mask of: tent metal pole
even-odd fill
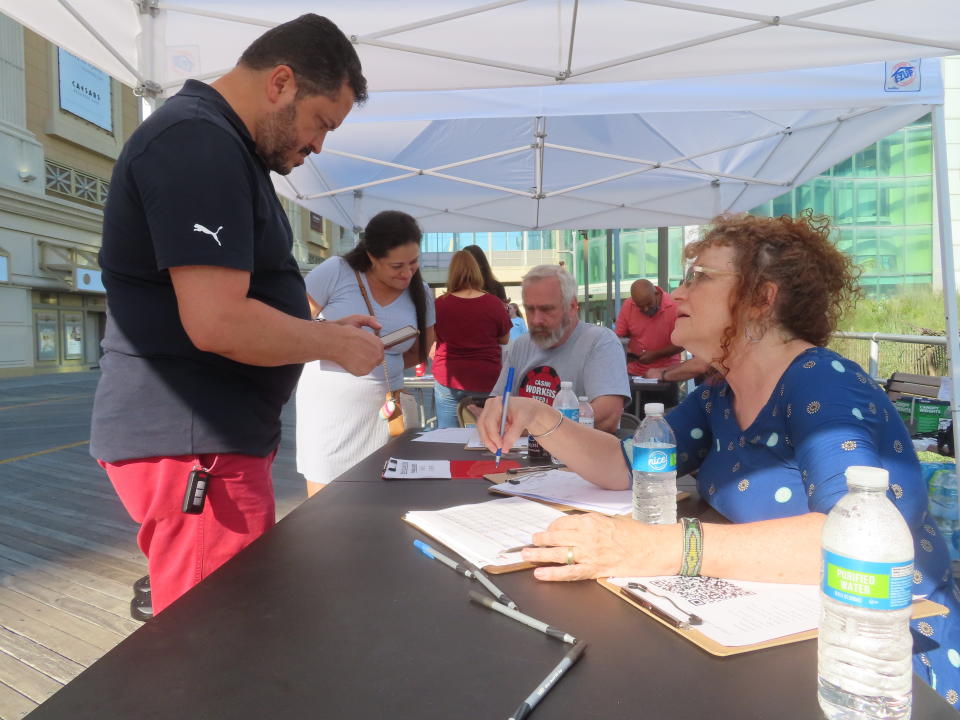
[[[578,190],[635,175],[658,170],[708,177],[712,179],[719,178],[750,184],[765,185],[777,187],[787,187],[787,183],[761,180],[742,176],[737,176],[725,173],[709,172],[697,169],[655,164],[654,165],[601,178],[577,185],[543,194],[545,198],[551,198]]]
[[[669,227],[657,227],[657,243],[658,247],[657,272],[658,277],[657,281],[657,285],[666,290],[669,284]]]
[[[621,229],[614,229],[614,296],[614,324],[619,316],[621,308],[621,290],[622,262]]]
[[[314,161],[310,160],[308,164],[312,173],[323,187],[329,189],[331,184],[319,169]],[[353,224],[350,214],[344,206],[340,199],[334,196],[330,200],[333,205],[335,205],[344,220],[350,220],[351,227]],[[298,195],[298,198],[305,199],[303,195],[297,191],[293,184],[289,179],[289,176],[284,176],[290,185]]]
[[[356,44],[373,46],[395,51],[423,55],[484,66],[508,70],[560,80],[557,71],[548,69],[501,62],[491,59],[439,51],[398,43],[380,40],[370,40],[360,37],[355,40]]]
[[[577,18],[578,16],[579,0],[574,0],[571,25],[567,64],[564,73],[564,77],[569,77],[572,72],[572,67]]]
[[[739,19],[755,21],[767,27],[787,26],[855,36],[886,40],[908,44],[950,49],[957,51],[960,46],[956,46],[937,44],[925,39],[893,34],[867,31],[855,28],[812,22],[802,19],[853,6],[867,4],[873,0],[848,0],[811,9],[790,15],[773,16],[744,12],[739,12],[672,0],[630,0],[640,4],[658,6],[704,14],[710,14]]]
[[[169,3],[160,1],[156,7],[160,10],[205,17],[270,28],[275,27],[278,23],[273,21],[232,14],[217,12],[175,3]]]
[[[603,215],[610,210],[606,207],[605,209],[595,212],[559,219],[550,224],[551,227],[561,227],[576,224],[582,226],[588,223],[590,218]],[[658,213],[661,215],[673,216],[677,218],[677,225],[688,224],[699,224],[705,222],[704,218],[665,211]],[[618,206],[619,207],[633,207],[628,205]]]
[[[362,217],[362,210],[363,190],[355,190],[353,193],[354,202],[353,203],[353,223],[352,230],[354,238],[354,246],[360,243],[360,234],[363,229],[359,224],[359,222]]]
[[[771,149],[767,156],[757,169],[757,172],[761,172],[773,156],[777,153],[787,136],[786,134],[781,134],[780,138],[777,142]],[[749,184],[746,184],[729,204],[726,209],[735,206],[740,200],[744,193],[746,193],[749,188]],[[715,215],[720,214],[717,211]]]
[[[711,177],[723,177],[728,179],[775,186],[785,186],[785,182],[721,173],[695,168],[686,167],[675,165],[680,160],[657,161],[594,151],[568,146],[557,145],[552,143],[546,143],[545,147],[553,149],[591,156],[600,157],[650,166],[646,169],[661,169],[677,171],[684,173],[705,175]],[[611,178],[616,179],[633,173],[612,175]],[[734,147],[748,143],[736,143]],[[582,185],[574,188],[584,187],[588,185]]]
[[[588,232],[585,230],[581,230],[582,242],[584,278],[584,303],[581,316],[584,321],[588,321],[589,315],[590,289],[589,278],[590,280],[589,269],[589,243]]]
[[[571,76],[581,76],[658,56],[751,32],[769,27],[769,23],[763,22],[735,29],[705,36],[640,53],[585,67],[571,74]]]
[[[224,75],[233,68],[228,67],[223,68],[194,76],[190,76],[190,79],[192,79],[205,82],[209,80],[218,78]],[[171,89],[180,87],[183,83],[183,79],[178,80],[162,84],[161,87],[164,92]]]
[[[950,204],[944,110],[943,103],[933,106],[931,118],[939,233],[944,300],[946,319],[947,353],[951,383],[951,416],[953,423],[952,449],[955,457],[960,439],[960,327],[958,321],[957,293],[953,252],[952,223]],[[957,510],[960,520],[960,505]]]
[[[307,195],[303,198],[309,200],[316,199],[320,199],[350,192],[355,192],[363,189],[414,177],[418,177],[421,173],[413,172],[384,179],[335,189],[324,192]]]
[[[425,170],[421,174],[429,176],[436,177],[452,181],[507,193],[527,198],[531,198],[531,193],[528,191],[523,191],[496,185],[454,176],[429,170]]]
[[[614,321],[613,314],[613,278],[614,272],[613,229],[606,229],[606,266],[605,270],[606,280],[606,299],[604,305],[604,319],[606,327],[611,327]]]
[[[141,72],[130,63],[126,59],[110,42],[87,21],[85,17],[66,0],[58,0],[59,4],[85,29],[121,64],[134,76],[140,85],[144,85],[146,81]]]
[[[408,24],[370,33],[359,37],[360,42],[370,39],[374,39],[402,33],[457,19],[524,2],[528,0],[499,0],[499,1],[469,8],[460,11],[434,17]]]
[[[534,165],[535,185],[533,191],[536,202],[536,209],[535,224],[539,227],[540,215],[540,207],[543,194],[543,181],[544,139],[546,136],[545,125],[546,119],[542,116],[536,117],[534,145]]]

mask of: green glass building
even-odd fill
[[[812,180],[753,210],[755,214],[775,216],[793,215],[807,208],[832,218],[833,236],[839,248],[852,256],[862,270],[861,283],[869,295],[888,295],[905,286],[920,285],[931,287],[933,280],[933,183],[931,121],[928,115],[861,151]]]

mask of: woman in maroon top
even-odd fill
[[[508,343],[511,326],[505,304],[500,299],[484,291],[483,278],[478,264],[469,252],[462,250],[454,254],[448,271],[447,292],[435,301],[436,317],[435,328],[437,345],[433,364],[435,404],[439,428],[458,426],[457,407],[459,400],[465,396],[488,394],[495,384],[501,369],[501,345]]]

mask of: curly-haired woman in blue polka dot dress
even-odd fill
[[[709,358],[716,373],[666,417],[677,435],[679,472],[697,471],[698,493],[734,524],[703,524],[701,575],[749,580],[817,584],[820,571],[820,535],[826,514],[846,491],[844,472],[851,464],[886,468],[890,477],[889,496],[912,530],[915,546],[914,592],[948,607],[950,614],[912,622],[915,670],[949,702],[957,707],[960,690],[960,596],[952,576],[947,549],[927,511],[927,494],[908,432],[881,388],[856,364],[824,348],[841,313],[857,293],[856,276],[848,258],[830,243],[826,219],[761,218],[746,215],[720,217],[702,239],[684,249],[691,263],[682,286],[674,294],[679,317],[671,340],[701,358]],[[534,571],[541,580],[574,580],[594,577],[675,574],[680,566],[683,546],[681,525],[647,525],[629,520],[588,515],[560,518],[524,552],[525,560],[559,564]],[[562,420],[550,406],[511,398],[507,430],[499,437],[499,412],[485,413],[479,432],[491,449],[510,443],[527,427],[550,452],[559,452],[568,466],[599,486],[615,489],[629,487],[629,471],[616,438]]]

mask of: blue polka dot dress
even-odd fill
[[[889,497],[906,519],[913,533],[915,548],[914,592],[949,608],[951,614],[912,621],[915,671],[956,708],[960,691],[960,593],[952,576],[947,548],[927,512],[927,494],[909,434],[883,390],[856,364],[827,349],[816,347],[801,353],[786,370],[767,403],[750,426],[741,430],[734,415],[732,390],[723,379],[700,386],[666,417],[677,437],[679,473],[700,469],[696,480],[701,497],[732,522],[750,522],[814,512],[827,513],[846,492],[845,469],[853,464],[886,468],[890,476]]]

